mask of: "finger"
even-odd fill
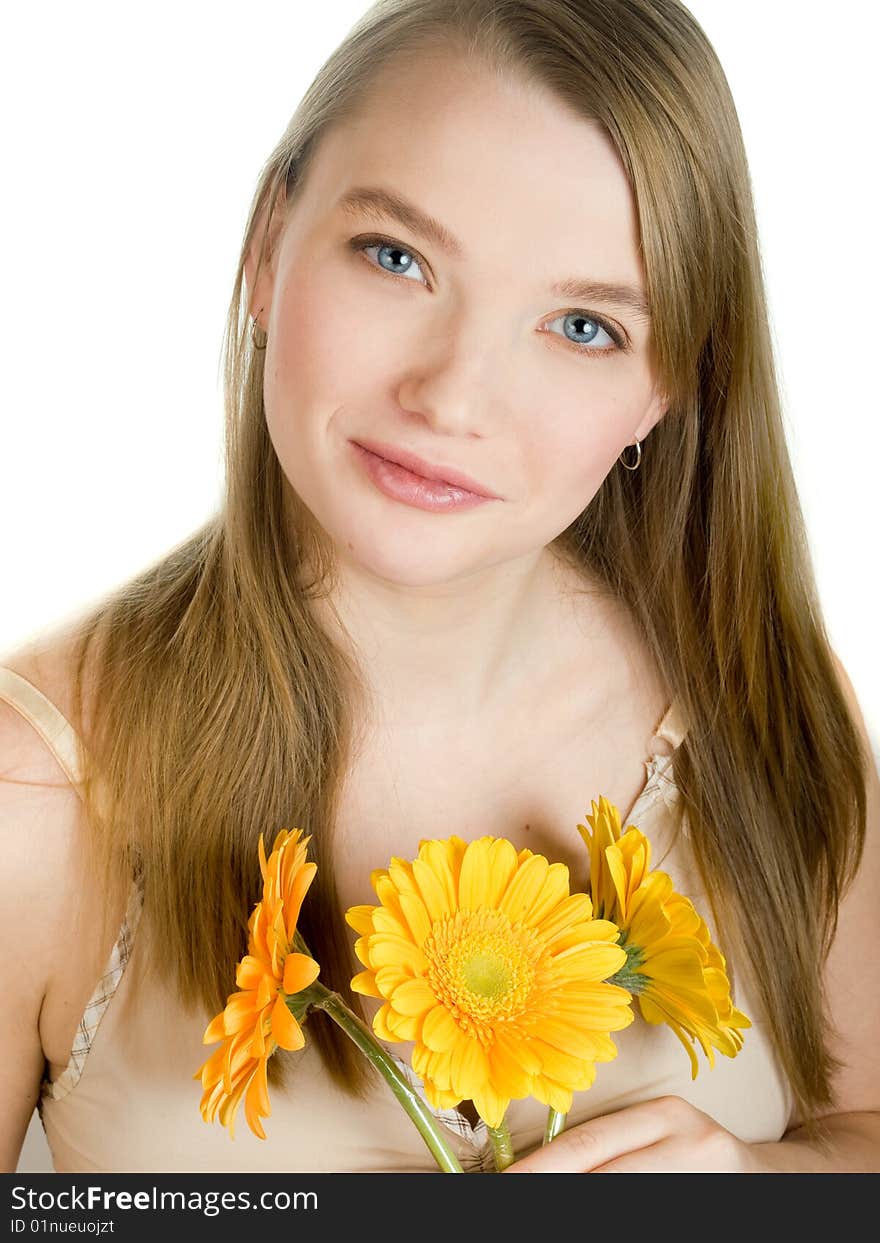
[[[696,1136],[671,1135],[658,1143],[624,1155],[593,1169],[592,1173],[735,1173],[759,1172],[761,1167],[751,1154],[749,1146],[718,1129],[708,1142]]]
[[[587,1172],[621,1157],[656,1144],[674,1131],[693,1127],[694,1117],[702,1119],[702,1115],[679,1097],[665,1097],[624,1108],[616,1112],[598,1117],[562,1133],[549,1143],[508,1167],[506,1173]]]
[[[694,1173],[696,1168],[692,1163],[682,1163],[681,1159],[676,1158],[668,1141],[664,1140],[657,1143],[626,1154],[602,1165],[595,1167],[591,1172],[595,1174],[616,1173]]]

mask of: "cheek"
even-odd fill
[[[588,389],[578,400],[575,412],[569,403],[550,412],[533,431],[523,460],[529,464],[531,492],[564,521],[571,521],[588,505],[613,467],[629,434],[628,428],[636,426],[639,416],[634,405],[630,411],[630,402],[621,403],[619,393],[590,393]]]
[[[371,375],[384,372],[380,335],[373,317],[364,315],[363,304],[345,290],[345,282],[333,279],[324,260],[324,270],[311,269],[304,263],[290,268],[278,293],[278,309],[273,321],[274,333],[266,360],[266,403],[268,416],[275,421],[294,404],[320,417],[348,404],[369,385]]]

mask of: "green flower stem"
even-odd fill
[[[510,1134],[506,1121],[503,1119],[497,1128],[488,1127],[495,1161],[496,1171],[501,1172],[514,1162],[515,1157]]]
[[[401,1073],[394,1061],[362,1020],[351,1011],[339,994],[328,989],[315,981],[309,988],[288,998],[288,1003],[296,1001],[298,1010],[307,998],[310,1008],[324,1010],[355,1044],[384,1078],[418,1130],[441,1170],[448,1173],[463,1173],[462,1167],[442,1134],[437,1120],[424,1101],[413,1089]]]
[[[552,1108],[549,1108],[543,1143],[545,1145],[549,1143],[559,1134],[563,1131],[567,1115]]]

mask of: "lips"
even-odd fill
[[[491,499],[501,499],[484,485],[461,471],[444,465],[435,465],[406,450],[379,442],[361,439],[353,442],[371,453],[402,466],[406,469],[424,478],[445,483]]]

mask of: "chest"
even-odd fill
[[[468,841],[483,835],[508,837],[519,850],[524,847],[570,867],[572,888],[581,887],[586,879],[584,847],[576,828],[603,793],[627,816],[647,782],[646,762],[655,748],[654,733],[667,708],[660,686],[643,683],[626,695],[593,700],[562,697],[539,714],[527,713],[481,728],[459,722],[443,727],[426,715],[425,725],[402,734],[377,732],[354,759],[340,793],[334,848],[334,866],[341,908],[376,901],[369,879],[372,869],[386,867],[393,856],[413,859],[421,839],[459,836]]]

